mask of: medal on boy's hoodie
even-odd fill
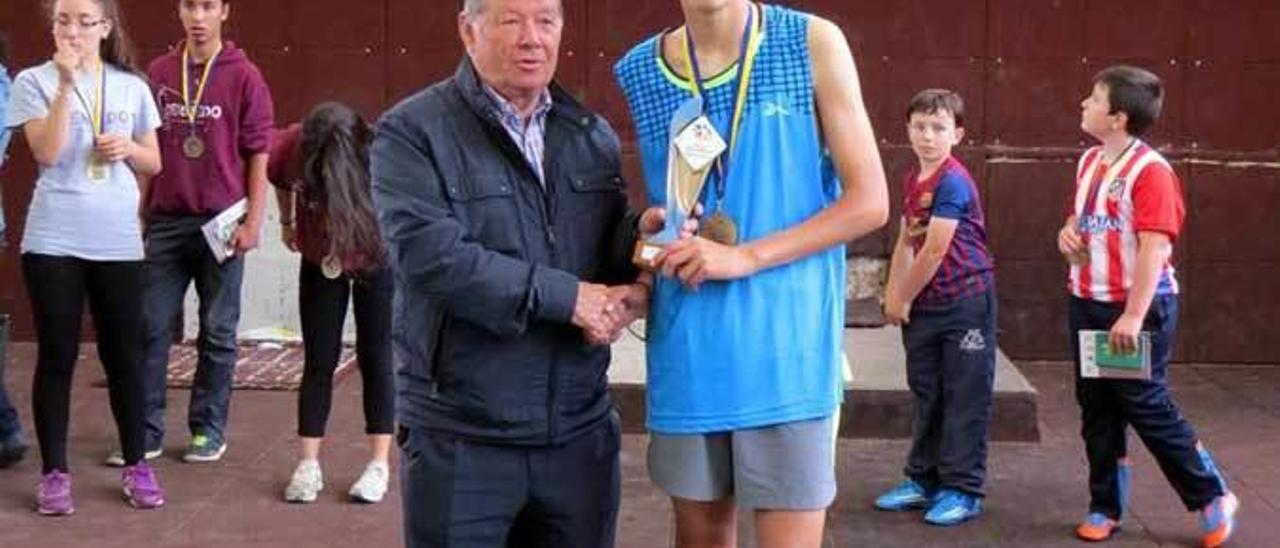
[[[724,245],[735,245],[738,241],[738,228],[734,220],[726,213],[724,204],[728,170],[728,157],[733,153],[746,102],[751,74],[762,37],[762,13],[757,13],[758,6],[753,2],[748,4],[749,11],[741,42],[739,58],[737,62],[738,80],[737,92],[730,125],[730,133],[726,150],[716,157],[716,195],[714,213],[702,225],[700,232],[705,238]],[[705,86],[697,60],[696,47],[690,32],[686,27],[684,43],[687,72],[694,80],[694,95],[702,97],[706,96]]]
[[[105,65],[100,63],[98,69],[97,88],[92,106],[81,92],[78,84],[73,86],[76,97],[86,112],[90,120],[92,134],[91,141],[96,145],[97,138],[103,134],[104,127],[105,93]],[[108,164],[98,157],[91,146],[87,163],[87,176],[92,183],[101,183],[106,181],[109,175]]]
[[[204,155],[207,147],[204,141],[197,133],[197,122],[200,105],[213,67],[221,51],[221,46],[214,53],[206,63],[201,77],[197,85],[194,101],[191,97],[189,79],[189,49],[184,45],[181,62],[182,84],[182,95],[185,113],[189,123],[190,132],[182,143],[182,151],[184,156],[191,160],[200,160]]]

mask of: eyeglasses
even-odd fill
[[[54,24],[56,28],[64,30],[74,27],[78,27],[82,31],[88,31],[96,27],[105,23],[106,19],[100,19],[91,21],[87,20],[77,20],[58,18],[60,19],[55,19]]]

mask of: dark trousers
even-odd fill
[[[1118,461],[1127,456],[1126,425],[1132,426],[1153,456],[1188,510],[1198,510],[1224,493],[1219,477],[1208,468],[1197,449],[1197,437],[1190,424],[1182,416],[1167,387],[1168,364],[1172,355],[1178,315],[1178,300],[1175,295],[1156,296],[1144,320],[1143,330],[1151,333],[1152,380],[1082,379],[1076,366],[1076,396],[1082,412],[1082,434],[1089,464],[1090,510],[1119,520],[1123,511],[1121,490],[1117,475]],[[1072,297],[1069,306],[1070,339],[1075,363],[1080,359],[1078,332],[1083,329],[1108,331],[1123,312],[1124,303],[1104,303]]]
[[[5,365],[7,361],[7,351],[9,339],[10,317],[6,314],[0,313],[0,443],[21,432],[21,426],[17,412],[9,397],[4,380],[5,376]],[[4,248],[0,246],[0,252]]]
[[[134,464],[143,456],[141,380],[138,369],[140,349],[142,262],[103,262],[27,253],[22,256],[23,271],[34,318],[38,347],[32,397],[35,427],[42,454],[44,474],[54,470],[69,471],[66,456],[72,377],[79,350],[81,317],[87,295],[97,335],[98,352],[107,376],[110,402],[126,463]]]
[[[399,440],[402,451],[401,470],[404,522],[407,548],[609,548],[613,546],[620,493],[620,425],[616,413],[611,413],[609,420],[577,438],[560,446],[532,447],[480,444],[445,435],[401,427]]]
[[[993,289],[983,294],[965,299],[947,307],[914,309],[902,333],[907,356],[907,379],[914,398],[913,440],[904,473],[927,489],[948,488],[983,497],[997,345],[996,326],[996,303]]]
[[[192,433],[206,435],[216,443],[225,442],[225,430],[228,419],[232,380],[237,357],[236,334],[240,311],[240,294],[243,275],[243,257],[235,256],[220,264],[216,262],[200,230],[208,217],[166,217],[150,219],[145,238],[146,254],[144,292],[144,326],[145,360],[144,373],[146,433],[146,446],[151,449],[161,448],[165,429],[166,389],[167,368],[174,324],[178,317],[188,286],[194,281],[199,303],[198,359],[188,413],[189,427]]]
[[[367,434],[392,434],[394,426],[394,385],[391,350],[392,303],[394,290],[392,273],[386,268],[354,277],[343,275],[335,279],[325,278],[319,267],[303,259],[300,269],[299,305],[305,354],[305,363],[298,405],[299,436],[322,438],[331,408],[332,380],[341,355],[343,326],[349,299],[353,305],[357,333],[356,344],[358,362],[363,382],[363,400]]]

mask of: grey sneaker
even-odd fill
[[[319,493],[324,488],[322,471],[317,460],[300,460],[285,490],[284,497],[287,502],[296,503],[310,503],[315,501]]]
[[[371,461],[366,467],[360,477],[350,489],[349,494],[353,501],[368,503],[377,503],[382,500],[388,488],[389,470],[387,463],[378,461]]]
[[[125,467],[125,461],[122,450],[118,448],[111,451],[104,461],[104,464],[111,467]],[[154,449],[147,449],[144,454],[144,460],[148,461],[156,459],[163,455],[163,448],[156,448]]]
[[[188,446],[183,456],[183,460],[188,463],[195,463],[214,462],[220,460],[227,448],[226,441],[218,442],[203,434],[197,434],[192,437]]]

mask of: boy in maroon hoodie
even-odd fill
[[[199,357],[188,414],[191,437],[183,459],[188,462],[216,462],[226,449],[225,427],[227,423],[233,370],[236,360],[236,338],[245,253],[257,247],[267,194],[268,131],[274,123],[271,94],[258,68],[234,44],[222,41],[222,27],[231,12],[230,0],[179,0],[179,14],[187,39],[151,63],[147,72],[164,122],[158,133],[164,170],[151,181],[144,203],[146,267],[144,293],[145,336],[146,448],[148,459],[161,455],[164,430],[166,371],[173,326],[189,284],[194,281],[199,301]],[[230,241],[235,253],[220,264],[203,238],[200,226],[242,199],[247,199],[247,214]]]

